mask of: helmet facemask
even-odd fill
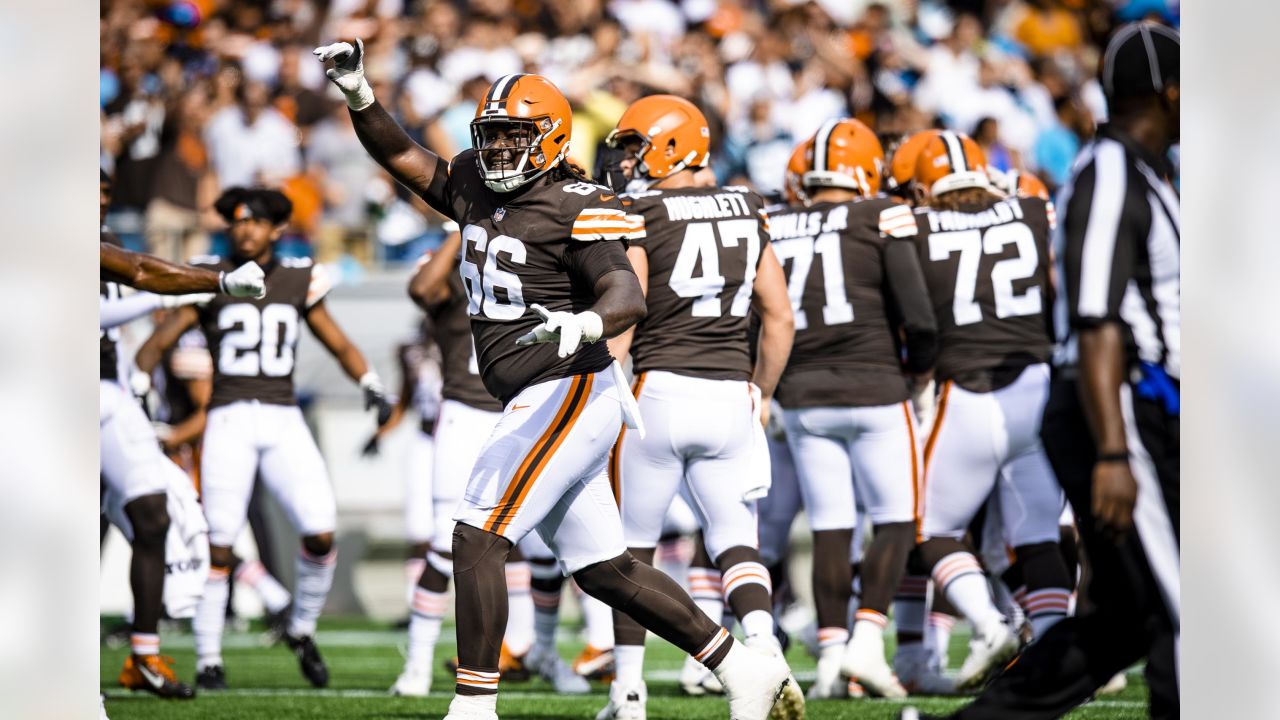
[[[548,118],[515,118],[506,116],[476,118],[470,125],[473,147],[476,151],[477,162],[484,182],[492,191],[503,193],[510,192],[537,178],[561,161],[567,149],[567,143],[554,158],[547,157],[543,148],[544,141],[561,126],[561,121]]]
[[[652,143],[651,139],[642,133],[634,130],[625,130],[621,132],[615,129],[606,138],[605,142],[609,147],[625,151],[627,155],[632,155],[635,160],[631,176],[626,185],[626,192],[644,192],[660,181],[690,167],[700,167],[696,151],[690,151],[687,156],[679,160],[662,177],[654,177],[646,160],[652,153],[657,152]],[[627,149],[629,145],[639,145],[633,152]]]

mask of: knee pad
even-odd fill
[[[148,545],[158,544],[163,545],[171,521],[167,511],[167,497],[165,493],[158,493],[137,498],[124,507],[133,529],[133,543]]]
[[[581,589],[586,593],[594,597],[602,598],[610,595],[619,588],[619,580],[629,578],[638,561],[628,552],[617,557],[590,565],[574,573],[573,577]]]
[[[304,549],[307,553],[313,556],[320,557],[328,555],[333,548],[333,536],[330,532],[321,534],[303,537],[301,542]]]
[[[473,570],[482,563],[496,565],[502,571],[512,547],[512,543],[502,536],[459,522],[455,527],[453,534],[453,552],[452,569],[455,574]]]

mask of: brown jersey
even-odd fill
[[[749,380],[752,366],[747,332],[753,285],[763,248],[768,239],[768,221],[760,195],[740,187],[655,190],[627,195],[645,221],[645,237],[630,243],[645,250],[648,263],[647,314],[637,327],[631,351],[635,373],[658,370],[711,379]]]
[[[938,322],[940,346],[936,372],[938,380],[951,380],[973,392],[986,392],[1011,383],[1028,364],[1048,361],[1052,347],[1049,312],[1052,305],[1052,288],[1049,278],[1049,237],[1055,221],[1052,204],[1038,198],[1012,198],[985,203],[959,211],[898,207],[882,213],[881,228],[886,235],[915,242]]]
[[[200,326],[205,335],[213,361],[213,384],[209,409],[248,399],[271,404],[290,405],[295,403],[293,376],[300,326],[308,311],[326,295],[331,287],[327,273],[309,259],[273,258],[264,268],[267,294],[262,299],[238,298],[222,294],[198,309]],[[193,265],[217,271],[232,271],[239,263],[216,257],[203,257],[192,260]]]
[[[458,275],[449,274],[450,298],[434,308],[429,313],[434,323],[434,339],[441,350],[443,384],[441,394],[443,399],[457,401],[478,409],[489,411],[502,411],[502,404],[487,391],[479,373],[479,365],[467,312],[468,304],[467,291]]]
[[[774,250],[785,269],[795,320],[796,333],[791,355],[775,394],[780,404],[788,408],[827,406],[872,406],[892,404],[909,398],[892,318],[897,315],[888,288],[884,257],[888,240],[880,235],[877,224],[881,211],[894,204],[883,197],[853,202],[825,202],[770,215],[770,224]]]
[[[594,305],[596,280],[614,270],[632,271],[625,254],[625,241],[643,236],[643,221],[609,189],[592,183],[559,179],[547,174],[514,193],[498,194],[485,187],[478,170],[474,150],[465,150],[449,164],[447,177],[440,181],[441,165],[426,200],[462,226],[462,253],[459,273],[466,287],[468,313],[483,382],[488,391],[506,404],[526,387],[539,382],[603,370],[613,361],[604,341],[583,345],[576,353],[560,359],[555,342],[518,347],[516,340],[543,322],[529,307],[536,303],[551,311],[582,312]]]
[[[120,336],[120,327],[116,327],[100,331],[100,380],[117,380],[119,375],[117,346]],[[104,300],[111,301],[120,299],[121,295],[120,285],[112,281],[100,280],[100,295]],[[121,246],[120,242],[110,231],[103,227],[100,232],[100,242],[117,246]]]

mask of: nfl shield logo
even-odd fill
[[[505,208],[500,207],[495,210],[492,215],[492,219],[494,222],[498,222],[502,220],[505,216]]]

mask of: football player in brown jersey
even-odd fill
[[[746,644],[782,658],[782,650],[774,632],[770,578],[758,552],[757,500],[769,490],[768,446],[761,426],[791,347],[794,324],[783,272],[768,242],[768,221],[762,197],[743,188],[701,187],[694,175],[708,164],[710,139],[706,118],[690,101],[670,95],[649,95],[629,105],[606,142],[625,151],[621,163],[635,212],[645,219],[645,236],[631,241],[627,254],[646,293],[647,315],[637,326],[610,343],[613,355],[621,360],[630,354],[635,375],[634,392],[642,414],[650,420],[645,437],[621,430],[609,471],[631,554],[651,564],[669,506],[683,487],[698,518],[705,546],[721,577],[723,595],[744,629]],[[646,694],[642,675],[645,629],[620,612],[614,618],[616,674],[608,705],[597,718],[629,718],[641,715]],[[791,682],[773,714],[781,718],[802,717],[804,700],[798,686]],[[754,310],[761,317],[757,356],[753,365],[748,340],[748,313]]]
[[[130,586],[134,603],[130,642],[132,651],[119,676],[119,683],[126,688],[148,691],[166,698],[188,699],[195,696],[192,688],[178,680],[171,666],[172,659],[159,654],[158,624],[163,608],[165,569],[165,548],[170,522],[167,506],[167,489],[174,474],[181,476],[181,470],[163,455],[151,424],[129,390],[121,384],[117,347],[120,331],[106,322],[114,304],[121,302],[119,283],[157,277],[151,270],[162,266],[146,261],[137,266],[140,272],[111,271],[108,265],[103,266],[100,283],[101,306],[104,321],[100,327],[100,468],[103,479],[123,503],[123,513],[131,526]],[[163,287],[179,292],[207,289],[210,274],[216,284],[218,276],[212,272],[198,277],[180,273],[177,284],[164,283]],[[103,171],[100,186],[100,219],[104,216],[110,200],[110,179]],[[100,233],[104,256],[108,250],[123,252],[116,239],[104,226]]]
[[[541,76],[519,73],[496,80],[479,103],[471,126],[473,146],[448,162],[413,142],[376,100],[364,74],[362,41],[316,48],[318,59],[336,63],[326,73],[345,95],[358,136],[375,160],[428,204],[462,226],[461,274],[466,286],[470,324],[482,378],[487,390],[504,404],[504,412],[470,474],[453,537],[459,664],[449,719],[495,718],[500,642],[507,619],[503,565],[514,543],[536,529],[584,591],[637,618],[643,625],[715,669],[726,686],[733,718],[763,720],[790,679],[785,663],[735,643],[727,631],[702,614],[676,582],[627,553],[606,472],[607,456],[623,421],[642,426],[621,372],[600,340],[620,334],[644,316],[644,295],[625,255],[625,240],[644,236],[644,222],[609,189],[586,181],[566,160],[572,126],[570,104],[553,84]]]
[[[881,213],[880,228],[885,237],[912,241],[917,248],[939,324],[940,348],[936,373],[940,388],[937,411],[925,447],[925,481],[920,554],[937,587],[974,625],[978,640],[957,679],[960,689],[976,687],[1018,651],[1018,640],[993,602],[981,566],[961,541],[975,514],[993,493],[997,494],[1004,539],[1019,559],[1026,588],[1024,606],[1036,637],[1067,614],[1070,582],[1057,543],[1063,496],[1045,456],[1038,434],[1049,381],[1051,295],[1049,235],[1055,219],[1051,203],[1036,197],[1006,197],[991,184],[980,146],[965,136],[946,130],[929,139],[920,150],[912,183],[921,208],[895,207]]]
[[[331,286],[326,273],[308,259],[278,258],[273,249],[292,212],[292,203],[278,190],[232,188],[224,192],[214,206],[228,222],[233,259],[199,258],[192,263],[216,271],[250,261],[264,269],[268,293],[260,299],[219,296],[201,308],[181,308],[161,324],[138,351],[137,366],[148,373],[187,329],[199,324],[215,357],[212,395],[209,402],[201,463],[202,499],[210,528],[211,572],[195,620],[198,686],[209,688],[227,687],[220,649],[233,543],[243,527],[255,477],[259,475],[276,497],[302,538],[292,612],[283,639],[298,658],[302,673],[317,688],[328,684],[328,671],[314,643],[315,625],[332,583],[336,553],[333,544],[336,516],[334,497],[323,459],[295,399],[292,379],[301,319],[364,391],[367,407],[378,406],[380,425],[391,412],[378,377],[331,316],[323,301]]]
[[[876,135],[860,121],[845,119],[825,122],[813,140],[812,168],[802,177],[811,205],[771,217],[774,246],[787,268],[791,300],[796,312],[796,344],[778,389],[788,440],[798,471],[806,508],[815,536],[814,584],[821,646],[817,681],[810,691],[812,697],[840,696],[848,689],[840,674],[854,677],[872,694],[894,697],[906,694],[885,660],[883,636],[888,606],[902,579],[907,556],[914,544],[920,458],[915,417],[910,404],[911,381],[926,378],[933,366],[936,328],[913,245],[882,238],[876,226],[880,213],[894,202],[878,195],[884,157]],[[847,607],[851,592],[850,546],[859,518],[858,507],[864,508],[876,532],[860,563],[862,595],[849,638]],[[899,328],[905,332],[906,376],[898,344]]]

